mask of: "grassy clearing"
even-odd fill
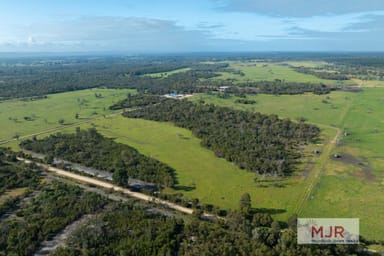
[[[355,84],[360,85],[363,87],[384,87],[384,81],[372,80],[364,80],[356,79],[352,79],[352,80]]]
[[[0,137],[0,142],[11,139],[17,135],[21,137],[49,129],[60,128],[78,122],[84,121],[102,116],[112,114],[108,107],[119,100],[125,98],[128,92],[135,92],[131,90],[90,89],[86,90],[64,93],[49,95],[47,99],[36,100],[32,101],[13,100],[0,102],[0,118],[1,122]],[[63,124],[58,123],[60,119],[64,120]],[[96,97],[95,94],[100,95],[102,97]],[[76,120],[76,114],[78,114],[78,118]]]
[[[181,68],[183,69],[178,69],[166,72],[153,73],[149,74],[145,74],[144,76],[152,77],[157,78],[165,78],[169,76],[174,74],[181,73],[191,70],[191,68]]]
[[[254,96],[247,96],[247,99],[255,100],[257,104],[249,105],[234,102],[240,98],[234,97],[227,99],[218,98],[216,95],[201,94],[194,97],[191,100],[195,101],[204,100],[205,102],[247,111],[256,111],[269,114],[276,114],[282,117],[294,119],[302,117],[306,118],[310,122],[334,126],[340,126],[341,124],[340,114],[346,105],[350,103],[357,94],[355,94],[344,92],[336,92],[329,95],[315,95],[310,93],[301,95],[284,95],[278,96],[261,94]]]
[[[27,190],[29,188],[18,188],[7,191],[4,194],[0,195],[0,205],[2,204],[8,199],[23,195]]]
[[[322,67],[328,64],[327,62],[321,61],[288,61],[286,62],[282,62],[282,64],[286,64],[293,67],[300,67],[315,68]]]
[[[307,217],[356,217],[360,218],[360,231],[366,238],[373,239],[383,239],[383,232],[384,224],[382,218],[384,214],[384,209],[382,206],[384,202],[384,186],[372,185],[368,184],[363,180],[346,175],[332,176],[329,175],[321,177],[313,192],[312,199],[308,201],[302,216]]]
[[[256,62],[248,63],[230,62],[230,68],[244,72],[244,77],[238,74],[234,74],[227,72],[221,72],[220,74],[221,76],[214,79],[233,79],[238,82],[257,81],[273,81],[277,79],[286,81],[287,82],[298,82],[319,83],[323,83],[329,85],[336,85],[351,84],[351,81],[340,81],[321,79],[316,77],[312,75],[303,74],[295,71],[293,69],[286,65],[270,63],[262,63]]]

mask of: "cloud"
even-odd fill
[[[45,48],[53,50],[57,49],[94,50],[108,50],[140,52],[152,51],[163,52],[169,52],[186,51],[190,49],[202,50],[207,46],[206,42],[210,35],[204,30],[187,30],[172,21],[145,18],[129,17],[81,17],[63,21],[47,23],[35,23],[33,24],[8,26],[7,30],[0,31],[0,49],[12,46],[18,48],[26,47],[30,50],[35,49],[40,50]]]
[[[253,12],[266,15],[289,17],[304,17],[324,15],[331,15],[376,11],[380,11],[384,10],[384,2],[381,0],[315,0],[270,0],[266,1],[262,0],[229,0],[223,9],[230,11]]]
[[[317,43],[317,49],[332,51],[383,51],[384,39],[381,35],[384,34],[384,16],[378,15],[364,15],[361,22],[351,23],[339,29],[331,30],[324,30],[309,26],[291,26],[289,34],[292,36],[307,38],[307,40],[303,40],[297,41],[305,47],[310,47]]]
[[[215,51],[309,51],[366,50],[383,50],[384,12],[359,13],[322,16],[300,17],[276,17],[234,12],[220,12],[217,16],[212,15],[211,19],[199,19],[194,26],[180,25],[180,21],[137,17],[83,16],[71,16],[43,22],[38,22],[10,24],[0,23],[0,51],[105,51],[141,53],[166,52]]]
[[[362,31],[360,32],[366,31],[364,32],[370,31],[374,33],[376,33],[379,31],[384,32],[384,13],[379,14],[377,13],[375,14],[367,14],[362,16],[362,18],[361,22],[353,23],[349,25],[346,29],[346,30],[351,31]]]

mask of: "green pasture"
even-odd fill
[[[317,68],[322,67],[328,64],[327,62],[321,61],[286,61],[281,63],[284,64],[294,67],[300,67],[313,68]]]
[[[273,81],[277,79],[288,82],[292,82],[323,83],[329,85],[336,85],[351,84],[351,81],[339,81],[323,79],[318,78],[312,75],[300,73],[294,70],[287,65],[283,65],[278,63],[270,63],[254,62],[248,63],[240,62],[230,62],[230,68],[241,71],[244,75],[230,73],[228,72],[219,72],[220,76],[214,79],[232,79],[236,82],[269,81]]]
[[[110,105],[122,99],[126,98],[128,92],[134,93],[132,90],[90,89],[86,90],[48,95],[47,99],[32,100],[18,100],[0,101],[0,142],[6,141],[16,136],[22,137],[44,131],[50,129],[60,129],[67,125],[73,124],[76,122],[82,122],[102,116],[112,114],[108,108]],[[62,124],[58,122],[61,119],[65,120]],[[78,118],[75,117],[78,113]]]
[[[234,96],[228,99],[219,98],[216,94],[200,94],[190,99],[197,102],[203,100],[208,103],[224,106],[247,111],[255,111],[268,114],[276,114],[281,117],[295,119],[303,117],[310,122],[333,126],[340,126],[342,121],[341,118],[346,106],[350,105],[357,94],[354,94],[346,92],[336,92],[326,95],[315,95],[310,93],[299,95],[283,95],[277,96],[273,95],[259,94],[255,96],[247,96],[247,99],[255,100],[256,104],[247,104],[235,103],[240,98]]]

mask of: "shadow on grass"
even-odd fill
[[[189,186],[180,185],[176,185],[172,188],[175,190],[191,191],[195,189],[195,187]]]
[[[260,213],[267,214],[272,214],[270,215],[277,214],[281,214],[286,212],[286,210],[284,209],[265,208],[252,208],[251,211],[252,214]]]

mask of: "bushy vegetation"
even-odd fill
[[[277,80],[272,82],[266,81],[260,82],[255,84],[256,88],[257,88],[259,93],[279,95],[282,94],[286,94],[290,95],[306,93],[307,92],[311,92],[315,94],[327,94],[334,89],[330,87],[323,84],[319,84],[303,83],[284,82],[280,80]]]
[[[0,194],[6,190],[17,188],[26,187],[34,187],[38,185],[40,178],[39,172],[36,168],[32,168],[28,166],[20,166],[17,162],[15,153],[5,149],[0,148]]]
[[[122,205],[114,208],[99,215],[92,219],[90,223],[86,223],[81,226],[72,234],[67,243],[70,248],[57,250],[52,255],[92,255],[141,255],[176,255],[181,238],[181,233],[183,226],[182,221],[169,218],[160,215],[156,215],[143,211],[143,209],[134,209],[127,205]]]
[[[140,94],[134,96],[130,94],[129,94],[127,98],[128,99],[123,100],[118,103],[111,106],[110,107],[111,110],[115,110],[120,109],[138,107],[144,107],[150,105],[157,104],[167,100],[166,98],[160,98],[160,97],[156,95],[152,95]]]
[[[302,67],[298,67],[294,69],[296,70],[296,71],[301,73],[313,75],[317,77],[322,79],[339,80],[348,80],[349,78],[348,76],[339,72],[330,72],[318,70],[314,70],[313,68]]]
[[[298,144],[307,142],[315,139],[319,133],[319,129],[311,125],[303,123],[295,123],[287,119],[282,120],[275,115],[265,115],[258,113],[252,113],[234,110],[229,108],[217,107],[213,105],[196,104],[186,101],[166,100],[158,99],[161,104],[151,105],[128,112],[124,114],[126,117],[147,119],[156,121],[173,122],[178,126],[192,130],[195,136],[201,139],[201,144],[206,147],[214,151],[218,157],[222,157],[236,164],[242,168],[262,174],[288,175],[292,171],[297,160],[298,155],[295,149]],[[129,102],[137,102],[130,99],[119,103],[123,106],[130,104]]]
[[[38,248],[41,242],[47,239],[84,214],[94,212],[102,207],[107,201],[96,194],[85,192],[75,186],[71,186],[57,182],[45,188],[44,188],[40,194],[30,202],[30,204],[24,208],[20,209],[16,212],[17,218],[9,218],[0,222],[0,255],[16,255],[21,256],[32,255]]]
[[[108,171],[114,173],[113,177],[115,182],[119,185],[127,185],[127,178],[135,178],[161,185],[168,186],[173,186],[175,181],[173,175],[173,169],[166,165],[152,158],[142,155],[135,149],[126,145],[114,142],[112,139],[108,139],[99,134],[95,129],[90,129],[82,131],[78,130],[75,134],[56,134],[40,140],[28,140],[21,142],[20,146],[26,149],[39,153],[46,154],[51,157],[56,157],[81,164],[98,169]]]
[[[258,221],[259,217],[252,219],[252,216],[244,215],[236,211],[232,212],[225,221],[214,223],[202,221],[195,217],[190,221],[186,222],[179,219],[150,214],[128,205],[120,205],[95,217],[78,228],[71,236],[64,247],[56,249],[51,255],[55,256],[74,255],[141,255],[182,255],[186,256],[199,255],[245,256],[258,255],[263,256],[268,255],[272,256],[283,255],[365,255],[363,251],[358,251],[359,246],[300,246],[296,244],[295,221],[294,216],[291,221],[291,226],[283,231],[279,223],[271,219],[262,226]]]

